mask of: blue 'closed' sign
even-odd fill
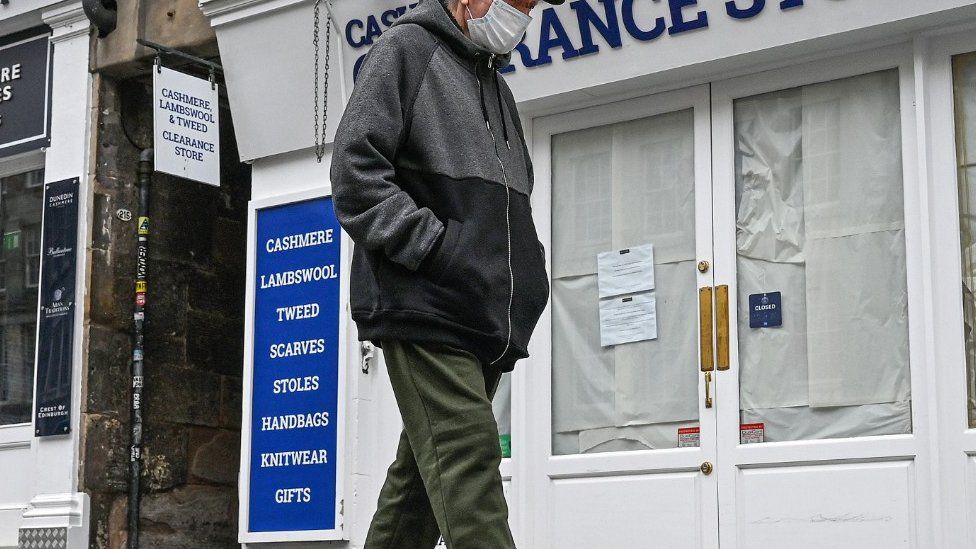
[[[337,512],[338,452],[339,359],[340,269],[340,230],[330,198],[319,198],[256,211],[256,230],[252,393],[250,430],[248,532],[279,532],[335,529]]]
[[[758,328],[777,327],[782,326],[782,303],[781,292],[773,292],[771,293],[753,294],[749,296],[750,328]]]

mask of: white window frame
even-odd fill
[[[974,459],[976,452],[976,430],[969,427],[967,403],[968,391],[961,285],[962,275],[958,193],[958,168],[952,58],[956,55],[976,52],[976,26],[958,27],[934,37],[917,39],[915,46],[916,60],[923,66],[917,71],[925,91],[919,106],[927,115],[919,127],[926,153],[926,162],[920,166],[920,172],[929,182],[922,206],[928,218],[930,233],[929,257],[926,263],[932,295],[931,299],[932,315],[940,322],[929,326],[928,336],[932,341],[932,359],[939,367],[935,382],[938,461],[933,476],[942,495],[934,509],[939,545],[946,547],[972,547],[976,538],[976,510],[972,507],[976,493],[971,489],[976,483]]]

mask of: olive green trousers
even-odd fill
[[[383,340],[382,347],[391,382],[404,424],[395,461],[389,468],[370,527],[364,549],[433,549],[442,534],[448,549],[510,549],[515,547],[508,523],[508,511],[499,470],[501,455],[497,426],[491,404],[501,374],[482,364],[473,354],[443,345],[415,343],[398,340]]]

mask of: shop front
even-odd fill
[[[550,276],[552,296],[524,360],[504,381],[496,399],[511,520],[519,547],[540,548],[976,547],[976,375],[974,222],[970,204],[976,192],[976,5],[964,0],[896,1],[869,7],[853,1],[576,0],[558,8],[541,6],[506,75],[518,101],[536,172],[532,205]],[[245,378],[245,431],[260,437],[261,367],[263,285],[261,212],[329,197],[328,152],[320,165],[313,154],[314,71],[313,1],[203,0],[220,42],[242,159],[253,163],[253,214]],[[258,485],[264,465],[246,440],[242,449],[241,541],[258,548],[262,542],[340,540],[360,548],[401,426],[379,353],[357,341],[345,300],[351,241],[338,238],[337,304],[322,305],[338,345],[333,434],[329,453],[337,462],[325,529],[251,519],[253,508],[290,510],[302,500],[262,502],[261,488],[272,494],[301,485]],[[333,0],[327,143],[367,48],[411,6],[392,0]],[[611,284],[626,255],[647,275],[641,283]]]
[[[88,497],[78,490],[79,436],[83,307],[76,306],[85,289],[85,226],[77,217],[84,217],[88,203],[84,176],[87,172],[89,99],[88,48],[88,24],[79,1],[6,2],[0,8],[0,230],[4,235],[0,259],[0,472],[0,547],[33,547],[42,541],[52,547],[86,547]]]

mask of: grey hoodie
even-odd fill
[[[494,56],[480,49],[466,37],[440,0],[422,0],[418,6],[400,19],[377,41],[362,64],[354,91],[337,130],[331,174],[335,208],[340,222],[355,243],[351,282],[351,307],[361,340],[403,339],[446,344],[472,352],[484,362],[506,371],[526,355],[529,338],[548,300],[549,288],[543,251],[533,223],[529,198],[533,182],[532,168],[512,93],[497,70],[508,64],[509,56]]]

